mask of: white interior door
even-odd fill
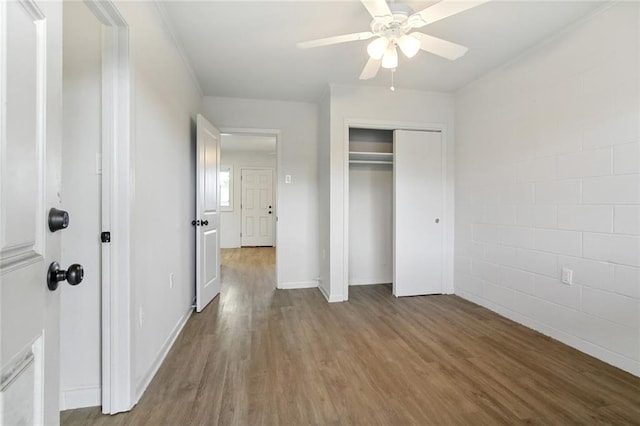
[[[241,174],[241,192],[242,196],[241,207],[241,246],[273,246],[273,219],[274,215],[273,202],[273,169],[242,169]]]
[[[0,425],[33,424],[57,424],[59,420],[59,291],[49,291],[46,278],[49,263],[60,260],[60,232],[52,233],[47,226],[47,211],[60,205],[62,73],[61,2],[1,1],[0,7],[0,140]]]
[[[220,150],[220,132],[202,116],[197,115],[197,156],[196,221],[196,306],[197,312],[201,312],[207,305],[220,291],[220,251],[219,228],[219,188]]]
[[[443,196],[442,175],[442,160],[441,133],[434,132],[395,130],[394,135],[394,269],[393,294],[397,297],[442,293],[442,263],[443,229],[441,221]]]

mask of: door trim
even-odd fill
[[[245,170],[267,170],[271,171],[272,177],[272,202],[276,199],[275,195],[276,177],[275,173],[275,169],[271,167],[247,167],[240,167],[240,175],[242,178],[242,172]],[[275,243],[276,219],[278,212],[278,206],[275,202],[276,207],[272,209],[275,214],[273,215],[272,220],[272,235],[273,247],[277,247]],[[244,228],[243,217],[242,212],[242,208],[240,207],[241,233]],[[244,183],[241,177],[240,189],[241,199],[240,204],[242,207],[242,193]],[[239,243],[242,248],[242,236]]]
[[[130,194],[131,172],[131,149],[130,145],[131,113],[129,46],[129,27],[112,0],[85,0],[85,3],[103,25],[102,70],[102,230],[111,232],[111,243],[102,243],[102,351],[102,412],[107,415],[130,410],[135,403],[133,372],[133,318],[130,253],[131,208]]]
[[[449,153],[447,126],[442,123],[424,123],[387,121],[349,118],[344,120],[343,135],[343,246],[343,280],[342,284],[343,288],[342,300],[335,301],[347,301],[349,297],[349,284],[348,280],[349,268],[349,127],[358,127],[385,130],[408,130],[441,132],[442,153],[441,157],[442,167],[443,220],[445,228],[443,232],[442,255],[442,288],[443,294],[453,294],[453,244],[454,198],[453,179],[450,186],[446,177],[453,172],[448,165],[449,160],[453,158]]]
[[[247,128],[240,128],[224,127],[220,129],[221,134],[227,133],[230,134],[255,135],[262,135],[275,136],[276,140],[276,167],[274,173],[274,179],[273,188],[276,208],[281,205],[281,197],[279,173],[281,169],[282,153],[282,144],[281,142],[282,134],[281,130],[277,129]],[[280,279],[281,275],[281,260],[278,254],[279,240],[279,231],[277,209],[276,211],[274,240],[275,248],[275,276],[276,288],[280,289],[283,288]]]

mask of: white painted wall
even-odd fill
[[[99,235],[101,230],[101,176],[96,173],[96,154],[101,153],[101,25],[83,2],[63,2],[63,119],[62,208],[70,213],[70,227],[62,231],[62,250],[61,265],[64,269],[75,262],[83,265],[85,273],[83,282],[78,287],[62,283],[59,288],[61,295],[60,341],[61,410],[100,405],[101,389],[101,325],[100,321],[101,303],[101,256]]]
[[[321,157],[320,169],[329,173],[329,205],[323,205],[321,215],[328,214],[329,222],[321,222],[320,234],[330,235],[321,248],[329,257],[329,266],[321,269],[321,287],[329,289],[328,300],[332,302],[345,300],[344,283],[348,278],[346,273],[345,238],[345,226],[349,220],[344,215],[346,163],[345,146],[347,139],[345,132],[345,121],[375,122],[380,123],[401,123],[425,126],[436,124],[447,129],[443,134],[443,146],[447,153],[446,176],[447,197],[444,204],[447,213],[442,221],[445,227],[445,245],[444,292],[453,292],[453,270],[452,266],[453,252],[453,223],[454,149],[454,100],[452,95],[442,93],[400,90],[393,92],[386,88],[378,87],[355,87],[332,85],[330,89],[330,151],[328,157]],[[326,184],[321,190],[327,191]]]
[[[133,101],[132,110],[133,209],[132,214],[132,275],[135,322],[133,329],[134,353],[134,373],[137,397],[145,389],[177,334],[191,312],[195,291],[195,271],[194,267],[195,231],[190,222],[195,216],[195,118],[201,106],[201,95],[153,2],[123,2],[116,3],[130,27]],[[173,289],[169,284],[169,275],[174,273]]]
[[[457,94],[456,211],[456,242],[455,293],[628,371],[640,376],[640,138],[639,45],[640,5],[633,2],[619,3],[472,84]],[[573,269],[575,283],[569,287],[560,282],[562,266]]]
[[[212,123],[221,129],[276,129],[281,131],[278,141],[278,149],[280,153],[280,162],[277,167],[278,171],[278,233],[277,240],[278,284],[280,288],[308,287],[317,285],[318,267],[318,175],[317,171],[318,109],[316,104],[296,102],[243,99],[205,96],[203,102],[203,110]],[[292,175],[291,184],[284,184],[284,175]]]
[[[241,246],[241,240],[240,236],[241,228],[241,211],[240,207],[241,199],[241,172],[242,168],[270,168],[275,170],[276,166],[276,161],[275,150],[273,153],[265,152],[241,152],[227,151],[223,150],[221,153],[221,164],[233,167],[233,210],[221,212],[220,234],[221,248],[236,248]],[[276,199],[275,188],[274,184],[274,209],[278,209],[275,203]]]

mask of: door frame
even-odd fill
[[[454,217],[454,199],[453,176],[449,185],[447,177],[454,172],[453,165],[448,163],[453,157],[448,154],[449,148],[448,141],[447,126],[442,123],[425,123],[390,121],[363,119],[345,119],[343,130],[343,242],[343,301],[347,301],[349,297],[349,177],[349,128],[356,127],[384,130],[406,130],[440,132],[442,148],[441,160],[442,164],[442,179],[443,221],[445,225],[442,244],[442,278],[442,288],[443,294],[453,294],[453,265],[454,231],[453,227]]]
[[[102,262],[101,292],[102,300],[102,349],[102,380],[101,385],[102,413],[111,414],[130,410],[135,402],[133,364],[133,301],[131,281],[130,248],[131,215],[132,203],[130,197],[131,171],[131,71],[129,47],[129,26],[112,0],[85,0],[85,4],[102,24],[102,230],[111,232],[111,242],[101,244]]]
[[[282,153],[281,142],[282,134],[281,130],[277,129],[249,128],[244,128],[222,127],[220,130],[221,134],[235,134],[261,136],[274,136],[276,139],[276,166],[274,172],[274,180],[273,187],[276,209],[274,237],[275,251],[275,263],[276,261],[275,274],[276,288],[280,289],[283,288],[280,281],[281,273],[281,262],[278,253],[279,241],[278,208],[281,203],[280,176]]]
[[[240,185],[241,201],[240,215],[241,223],[241,233],[244,228],[242,210],[242,201],[244,181],[242,178],[242,172],[245,170],[267,170],[271,171],[272,177],[272,189],[271,187],[272,195],[272,204],[276,199],[276,191],[275,193],[276,180],[275,169],[271,167],[254,167],[249,166],[245,167],[240,167],[240,171],[241,181]],[[272,218],[272,233],[273,247],[277,247],[275,243],[276,238],[276,220],[278,212],[278,206],[275,202],[276,207],[272,209],[275,214]],[[242,248],[242,235],[240,241],[240,245]]]

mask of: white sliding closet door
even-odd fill
[[[442,206],[443,199],[441,147],[441,133],[435,132],[396,130],[394,134],[394,269],[393,294],[397,297],[442,293],[442,249],[443,243]]]

